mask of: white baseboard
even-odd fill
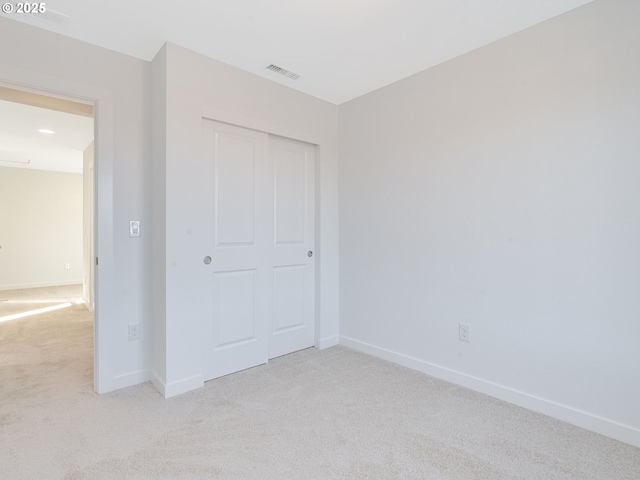
[[[77,285],[82,284],[82,280],[67,280],[65,281],[50,282],[38,283],[20,284],[4,285],[0,285],[0,291],[9,290],[13,290],[35,288],[52,287],[72,285]]]
[[[165,384],[160,378],[157,374],[156,372],[152,371],[150,373],[150,380],[152,384],[161,395],[166,398],[165,395]]]
[[[316,348],[320,350],[332,347],[340,344],[340,337],[336,335],[337,336],[328,337],[323,339],[319,339],[316,343]]]
[[[150,375],[148,370],[140,370],[121,375],[115,376],[113,380],[113,390],[117,390],[123,388],[140,384],[146,382],[150,380]]]
[[[179,381],[166,384],[159,377],[155,372],[151,372],[151,382],[164,398],[169,398],[200,388],[204,386],[204,379],[203,375],[197,375],[180,380]]]
[[[426,374],[528,409],[585,429],[595,432],[640,448],[640,430],[629,426],[542,398],[457,371],[398,353],[344,336],[339,336],[339,343],[355,350],[422,372]]]

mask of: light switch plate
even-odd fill
[[[129,234],[130,237],[139,237],[140,235],[140,221],[130,221]]]

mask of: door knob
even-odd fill
[[[209,265],[212,261],[211,257],[209,256],[205,256],[203,260],[204,264]]]
[[[308,257],[312,257],[313,256],[313,252],[312,251],[308,251]]]

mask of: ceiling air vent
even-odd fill
[[[267,68],[267,69],[287,77],[294,80],[298,79],[301,76],[297,74],[278,66],[273,64],[271,64],[265,68]]]

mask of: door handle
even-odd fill
[[[205,256],[203,260],[203,262],[205,265],[209,265],[212,261],[212,258],[209,256]]]
[[[313,255],[313,251],[308,251],[308,257],[312,257]]]

